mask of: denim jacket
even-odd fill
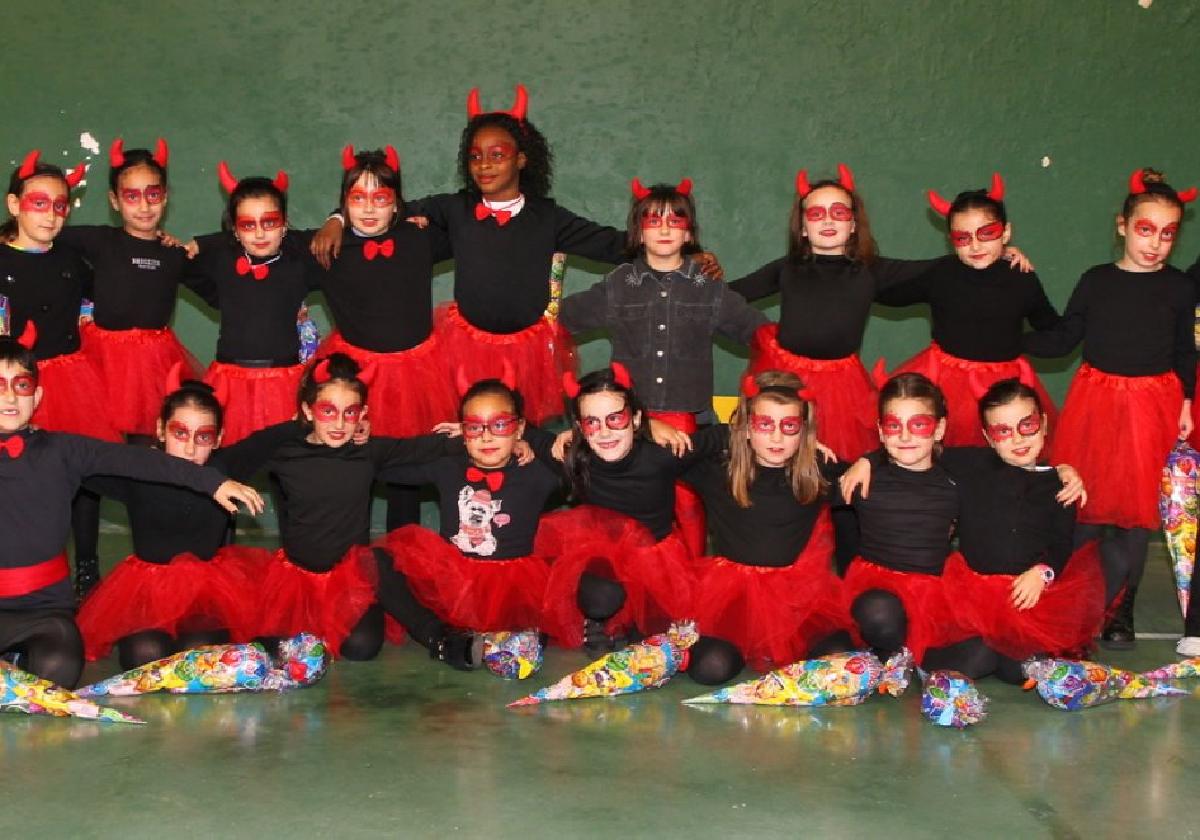
[[[658,276],[641,258],[621,265],[589,289],[566,297],[561,303],[559,317],[564,327],[573,333],[599,328],[608,329],[612,347],[612,359],[627,365],[640,398],[649,410],[699,413],[710,408],[713,386],[712,340],[715,332],[741,344],[748,344],[756,328],[768,322],[766,317],[723,283],[703,275],[697,263],[686,258],[681,268]]]

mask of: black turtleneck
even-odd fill
[[[69,248],[55,247],[46,252],[24,251],[0,243],[0,294],[8,298],[11,334],[21,336],[29,319],[34,321],[38,339],[33,349],[36,357],[40,361],[76,352],[80,349],[79,317],[82,300],[92,294],[92,273],[77,252]]]

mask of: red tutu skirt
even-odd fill
[[[689,551],[695,557],[700,557],[707,551],[707,536],[706,513],[702,498],[697,491],[682,481],[675,481],[674,517],[677,527]],[[697,425],[695,415],[687,412],[674,412],[650,411],[648,416],[666,423],[678,430],[690,435],[696,433]]]
[[[84,435],[112,442],[121,442],[125,440],[112,421],[110,411],[121,398],[118,393],[105,388],[97,369],[83,352],[79,351],[38,362],[38,381],[43,390],[42,399],[32,418],[33,425],[44,430]]]
[[[1069,464],[1079,471],[1088,492],[1088,503],[1079,509],[1078,522],[1155,529],[1162,527],[1158,507],[1162,468],[1178,437],[1178,424],[1183,398],[1178,378],[1174,373],[1134,377],[1104,373],[1084,363],[1074,376],[1065,401],[1058,430],[1048,458],[1052,464]]]
[[[847,628],[850,622],[845,603],[842,582],[832,571],[833,531],[829,514],[826,510],[820,516],[805,548],[790,566],[772,567],[744,565],[722,557],[699,558],[696,591],[696,617],[698,629],[702,634],[719,637],[735,644],[752,667],[764,672],[804,658],[813,644],[833,632]]]
[[[221,549],[212,560],[204,561],[191,554],[179,555],[166,564],[150,563],[132,555],[116,566],[85,599],[77,615],[77,622],[84,640],[86,658],[91,661],[105,657],[120,638],[142,631],[159,630],[176,637],[182,632],[229,629],[233,635],[245,621],[244,616],[258,604],[259,594],[247,572],[242,554],[258,550],[230,546]]]
[[[215,387],[221,378],[228,384],[228,401],[225,408],[223,445],[229,446],[264,428],[289,420],[296,415],[299,385],[305,368],[299,363],[293,366],[269,368],[252,368],[213,361],[204,376],[204,381]]]
[[[982,575],[972,570],[961,555],[956,554],[948,560],[943,575],[947,596],[954,605],[957,617],[969,631],[970,636],[979,635],[993,649],[1013,659],[1023,660],[1033,655],[1052,655],[1077,654],[1090,646],[1103,625],[1105,583],[1099,558],[1098,543],[1090,542],[1075,552],[1061,574],[1044,591],[1035,607],[1020,611],[1011,603],[1011,588],[1016,575]]]
[[[552,562],[545,596],[541,629],[556,643],[570,648],[582,645],[584,617],[577,604],[577,590],[583,573],[590,573],[619,582],[625,588],[626,600],[620,611],[606,622],[606,630],[613,634],[631,626],[646,634],[664,632],[673,621],[694,617],[695,564],[692,556],[677,531],[657,542],[647,528],[630,517],[605,509],[587,505],[542,516],[534,552]]]
[[[978,413],[978,401],[971,381],[972,373],[980,387],[988,387],[999,380],[1020,377],[1020,368],[1016,360],[1003,362],[985,362],[968,360],[945,353],[935,342],[898,367],[892,374],[911,372],[932,376],[945,395],[948,413],[946,434],[942,444],[951,447],[976,447],[986,445]],[[1048,436],[1055,431],[1057,424],[1057,409],[1039,377],[1033,384],[1048,419]]]
[[[896,571],[858,557],[851,562],[844,580],[846,603],[849,608],[859,596],[868,591],[877,589],[892,593],[902,602],[907,618],[907,635],[905,644],[913,654],[915,661],[919,664],[927,650],[960,641],[969,635],[963,623],[957,619],[946,592],[944,579],[939,576]],[[857,643],[863,643],[852,621],[850,630]]]
[[[503,360],[508,359],[515,375],[518,389],[524,398],[526,418],[535,425],[564,413],[561,385],[563,372],[578,372],[574,345],[568,333],[558,322],[545,318],[530,327],[512,334],[498,334],[486,332],[468,323],[453,303],[439,305],[434,314],[434,332],[444,352],[444,365],[450,382],[454,382],[460,366],[468,381],[501,377],[503,370]]]
[[[414,594],[418,599],[449,625],[481,632],[539,628],[549,569],[544,560],[536,556],[501,559],[474,558],[464,554],[437,533],[417,525],[408,525],[388,533],[377,543],[392,555],[396,569],[405,575]]]
[[[178,362],[183,364],[183,379],[198,378],[202,369],[193,355],[183,346],[170,328],[152,329],[104,330],[89,321],[81,327],[83,351],[96,367],[106,388],[114,397],[111,406],[112,419],[118,429],[127,434],[153,435],[165,394],[168,371]]]
[[[375,365],[374,377],[370,384],[368,403],[372,434],[393,437],[410,437],[429,433],[433,426],[441,422],[457,420],[458,399],[445,372],[439,341],[433,334],[421,344],[404,351],[385,353],[369,351],[350,344],[338,332],[334,332],[319,346],[316,356],[322,358],[336,352],[344,353],[354,359],[360,366]]]
[[[258,575],[260,602],[255,614],[237,632],[234,638],[249,639],[260,636],[288,637],[303,632],[309,632],[325,640],[336,657],[340,653],[341,644],[375,602],[378,573],[374,554],[368,546],[354,546],[327,572],[312,572],[292,563],[281,549],[272,553],[262,550]]]
[[[880,447],[876,426],[877,390],[857,355],[831,360],[819,360],[797,355],[782,348],[777,341],[778,324],[768,324],[758,329],[752,342],[749,371],[752,375],[769,369],[795,373],[815,396],[818,439],[833,450],[841,461],[851,462],[867,452]]]

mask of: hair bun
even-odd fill
[[[1147,185],[1156,184],[1161,184],[1165,183],[1165,177],[1162,172],[1149,167],[1142,168],[1142,177],[1143,183]]]
[[[187,379],[180,382],[179,391],[186,391],[197,392],[215,396],[215,388],[211,385],[201,380],[195,379]]]

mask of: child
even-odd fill
[[[126,504],[135,553],[121,562],[81,605],[78,620],[88,660],[103,658],[116,643],[122,669],[129,669],[189,647],[228,642],[231,628],[241,627],[247,614],[258,608],[260,593],[254,581],[246,574],[248,551],[224,544],[230,522],[228,513],[188,490],[129,480],[103,477],[90,479],[86,485]],[[173,458],[210,466],[238,481],[248,481],[283,441],[300,436],[299,425],[290,421],[258,432],[231,446],[222,446],[223,397],[203,382],[181,380],[184,368],[177,364],[164,387],[167,391],[157,422],[156,438],[160,448]]]
[[[626,261],[588,290],[568,296],[560,304],[559,322],[572,334],[603,327],[609,331],[613,360],[625,366],[637,383],[648,414],[690,434],[712,417],[711,397],[713,385],[712,338],[718,333],[745,345],[768,319],[721,282],[708,280],[692,256],[702,252],[691,181],[686,179],[677,186],[659,184],[646,189],[634,178],[633,199],[628,219]],[[698,557],[705,549],[704,512],[697,497],[684,485],[677,491],[676,516],[689,549]]]
[[[931,306],[933,341],[928,348],[900,366],[896,372],[920,372],[930,377],[942,390],[947,400],[948,422],[944,446],[980,446],[980,430],[976,423],[976,398],[971,385],[972,378],[985,387],[995,381],[1023,374],[1032,378],[1052,426],[1057,412],[1044,387],[1020,357],[1022,328],[1027,320],[1035,330],[1052,329],[1059,321],[1059,314],[1048,300],[1036,273],[1014,273],[1004,257],[1012,232],[1003,200],[1005,184],[996,172],[989,190],[963,191],[950,203],[931,190],[928,198],[934,210],[947,219],[949,238],[956,254],[936,261],[931,269],[919,277],[884,291],[878,299],[882,304],[900,306],[923,302]]]
[[[83,645],[73,615],[74,604],[64,550],[67,537],[71,499],[88,475],[115,475],[182,486],[213,497],[224,509],[235,513],[238,500],[257,513],[263,506],[256,491],[227,479],[215,470],[174,459],[149,449],[112,444],[77,435],[49,432],[32,428],[30,422],[43,398],[43,383],[39,382],[40,366],[27,342],[0,336],[0,485],[4,490],[0,511],[0,531],[6,536],[0,548],[0,653],[19,652],[27,659],[22,668],[66,687],[74,687],[83,666]]]
[[[220,327],[215,360],[205,374],[205,382],[228,389],[229,399],[223,436],[229,445],[235,443],[257,430],[287,420],[295,414],[295,396],[303,371],[296,323],[297,312],[309,291],[317,287],[316,266],[299,234],[289,235],[287,213],[287,174],[280,171],[272,181],[260,176],[235,180],[223,160],[218,167],[221,185],[229,194],[222,232],[197,238],[198,253],[189,265],[185,282],[220,313]]]
[[[65,227],[58,240],[79,252],[90,265],[94,273],[91,295],[94,305],[92,320],[82,325],[83,350],[95,364],[107,389],[121,398],[113,402],[114,422],[118,430],[127,435],[153,436],[168,372],[179,362],[189,377],[200,372],[195,358],[183,347],[170,326],[187,253],[181,248],[165,246],[158,237],[168,199],[167,178],[168,146],[160,137],[153,153],[146,149],[125,149],[120,137],[110,147],[109,204],[121,216],[122,228],[103,225]]]
[[[1161,526],[1158,504],[1161,469],[1176,439],[1186,438],[1192,432],[1191,399],[1195,386],[1197,354],[1193,336],[1195,291],[1188,276],[1166,264],[1179,228],[1185,202],[1195,199],[1195,189],[1177,194],[1155,170],[1139,169],[1131,175],[1129,193],[1116,220],[1117,233],[1123,240],[1123,254],[1116,263],[1096,266],[1084,273],[1072,294],[1061,323],[1054,329],[1025,336],[1025,351],[1038,356],[1062,357],[1083,341],[1083,362],[1071,382],[1050,459],[1075,465],[1088,487],[1089,503],[1080,511],[1075,544],[1102,538],[1100,551],[1110,600],[1124,587],[1121,603],[1102,634],[1103,645],[1124,649],[1134,646],[1133,608],[1145,563],[1150,535]]]
[[[744,378],[738,405],[730,421],[728,458],[707,459],[692,466],[682,477],[702,495],[713,535],[714,555],[697,559],[696,616],[699,632],[733,642],[744,659],[764,671],[804,658],[814,643],[846,627],[841,581],[832,572],[833,536],[828,507],[830,479],[842,471],[818,458],[815,432],[817,407],[794,373],[766,371]],[[734,678],[742,663],[735,660],[728,671],[711,675],[716,683]]]

